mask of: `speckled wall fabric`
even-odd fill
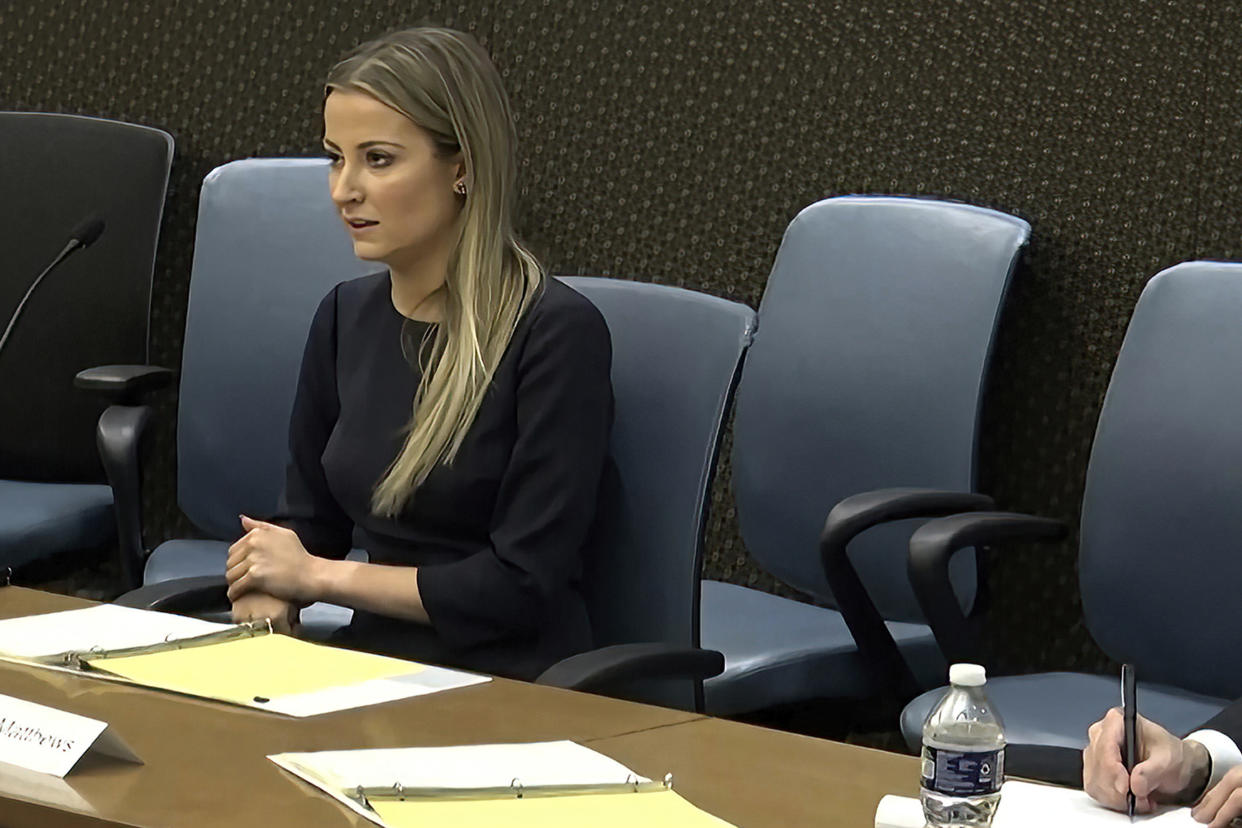
[[[984,484],[1005,506],[1075,520],[1098,406],[1133,303],[1149,275],[1182,259],[1242,255],[1238,222],[1242,61],[1233,41],[1242,17],[1230,4],[1171,0],[808,2],[621,3],[580,0],[432,3],[241,0],[88,0],[27,4],[0,3],[0,107],[100,115],[163,127],[177,138],[177,155],[156,276],[152,328],[155,361],[178,365],[199,182],[208,170],[232,158],[316,152],[321,81],[328,66],[356,41],[399,25],[434,22],[471,30],[487,45],[501,68],[520,117],[525,231],[556,272],[613,275],[686,286],[757,305],[784,226],[801,207],[824,196],[856,192],[917,193],[950,197],[1015,213],[1032,222],[1034,234],[1005,316],[985,418]],[[989,557],[996,668],[1103,665],[1079,618],[1073,543],[1058,547],[1007,551]],[[172,395],[162,406],[147,500],[151,542],[188,530],[175,505]],[[727,467],[714,497],[708,570],[733,580],[770,585],[745,562],[727,490]]]

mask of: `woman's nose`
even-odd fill
[[[352,167],[343,161],[339,167],[333,171],[330,177],[330,191],[333,201],[338,204],[342,204],[361,201],[363,196]]]

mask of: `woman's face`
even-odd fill
[[[453,187],[463,174],[460,157],[440,158],[429,134],[400,113],[366,93],[335,89],[326,98],[324,109],[324,146],[332,161],[330,173],[330,194],[348,228],[358,258],[380,261],[397,270],[441,253],[452,237],[453,226],[462,204]]]

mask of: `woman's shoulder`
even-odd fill
[[[550,329],[574,333],[579,336],[609,338],[609,331],[603,315],[587,297],[550,275],[544,279],[541,294],[533,304],[529,312],[529,319],[531,330]]]
[[[367,313],[384,302],[391,302],[390,296],[388,272],[386,270],[364,276],[347,279],[337,283],[321,298],[315,316],[314,325],[336,325],[343,321],[347,322]]]
[[[391,301],[390,281],[387,269],[367,275],[348,279],[338,283],[329,293],[327,298],[334,297],[338,305],[354,306],[370,304],[380,299]]]

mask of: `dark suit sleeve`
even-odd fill
[[[582,301],[539,308],[522,347],[515,394],[516,439],[501,482],[489,532],[490,548],[447,564],[420,567],[418,581],[423,604],[438,635],[455,646],[468,647],[504,638],[536,634],[549,606],[581,574],[582,552],[596,512],[600,480],[607,453],[613,403],[610,377],[611,343],[606,323],[592,304]]]
[[[1242,699],[1232,703],[1197,730],[1207,729],[1217,731],[1227,736],[1237,744],[1242,745]]]
[[[339,413],[339,402],[336,386],[336,330],[338,289],[334,288],[321,302],[312,321],[305,348],[289,427],[289,457],[285,486],[274,522],[294,530],[305,548],[314,555],[341,559],[349,552],[353,525],[328,488],[321,459]]]

